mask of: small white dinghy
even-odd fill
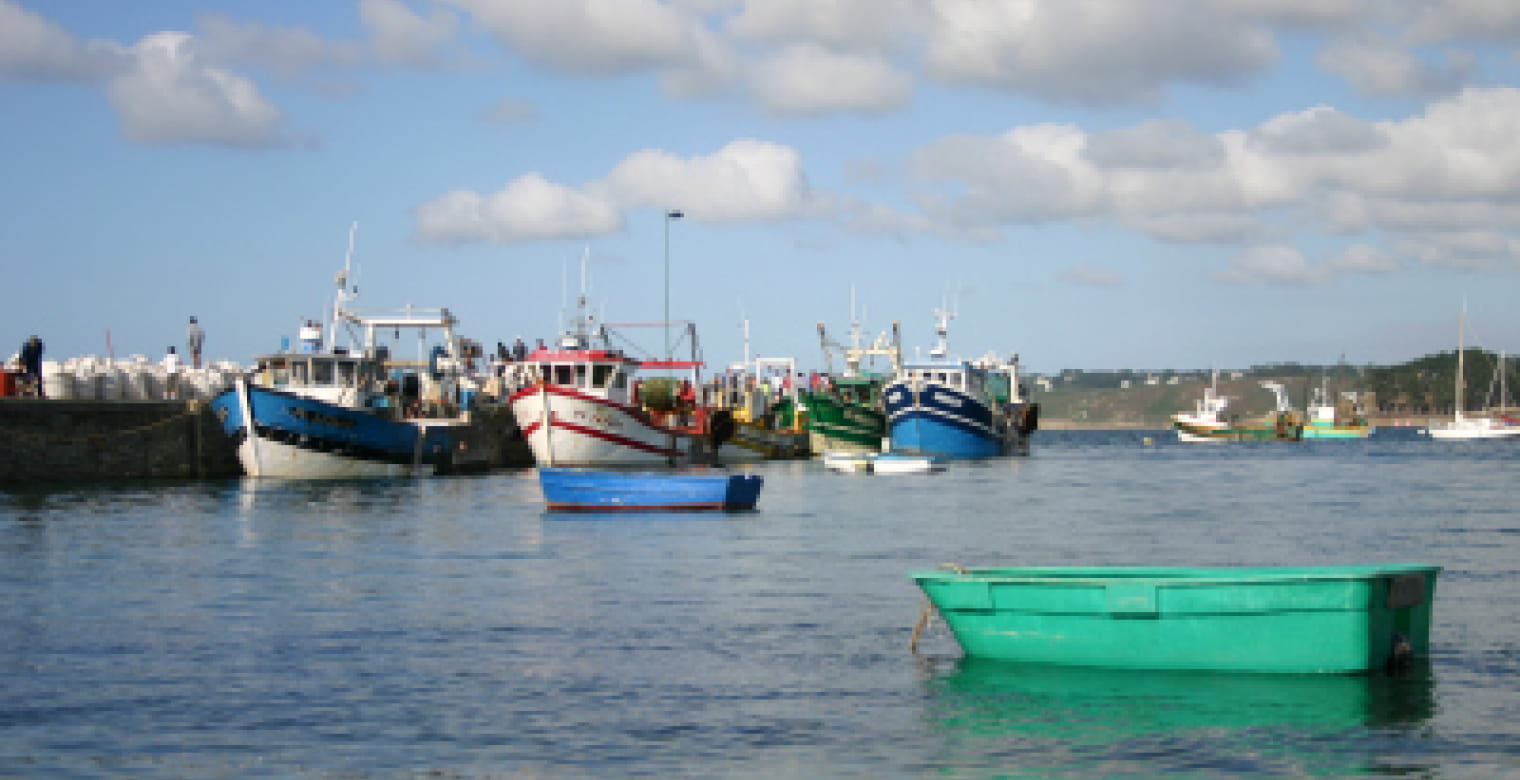
[[[943,471],[945,467],[942,461],[935,456],[894,452],[885,452],[870,455],[870,469],[873,473],[886,474],[928,473]]]

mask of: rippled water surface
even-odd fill
[[[0,777],[916,777],[955,778],[1520,777],[1520,442],[1437,443],[1386,430],[1367,442],[1182,447],[1160,432],[1039,432],[1032,457],[956,464],[940,475],[832,475],[813,462],[776,462],[755,467],[767,479],[758,511],[738,514],[546,515],[533,471],[418,481],[308,484],[246,481],[54,487],[0,492]],[[1430,663],[1401,678],[1122,673],[964,661],[942,627],[910,655],[907,641],[922,600],[906,573],[948,562],[964,564],[1324,564],[1386,561],[1440,563]]]

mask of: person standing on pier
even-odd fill
[[[187,344],[191,359],[192,367],[197,369],[201,368],[201,361],[204,338],[204,333],[195,316],[190,316],[187,337]]]
[[[162,364],[166,374],[166,390],[165,394],[166,400],[176,400],[179,396],[179,389],[180,357],[177,353],[175,346],[171,345],[163,359]]]
[[[36,397],[40,398],[44,397],[41,368],[44,345],[40,338],[35,334],[23,343],[20,353],[20,357],[23,368],[23,377],[29,384]]]

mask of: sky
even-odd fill
[[[48,357],[161,355],[195,314],[205,328],[207,358],[247,363],[332,305],[333,278],[351,252],[360,308],[448,307],[465,335],[487,344],[554,337],[583,283],[602,322],[656,324],[619,331],[651,357],[662,351],[664,312],[695,323],[705,361],[716,369],[751,354],[824,367],[817,326],[845,341],[853,313],[870,337],[899,321],[908,355],[932,346],[935,309],[953,310],[950,350],[963,356],[1019,353],[1024,370],[1238,368],[1275,362],[1393,364],[1455,347],[1465,306],[1465,344],[1512,351],[1520,342],[1515,296],[1520,252],[1520,2],[1480,0],[368,0],[273,4],[262,0],[0,0],[0,257],[6,278],[0,340],[42,336]]]

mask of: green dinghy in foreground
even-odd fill
[[[1433,598],[1440,567],[1426,563],[1311,567],[1025,567],[936,570],[910,573],[949,627],[967,656],[1026,662],[1109,667],[1296,673],[1355,673],[1379,670],[1428,654]]]

